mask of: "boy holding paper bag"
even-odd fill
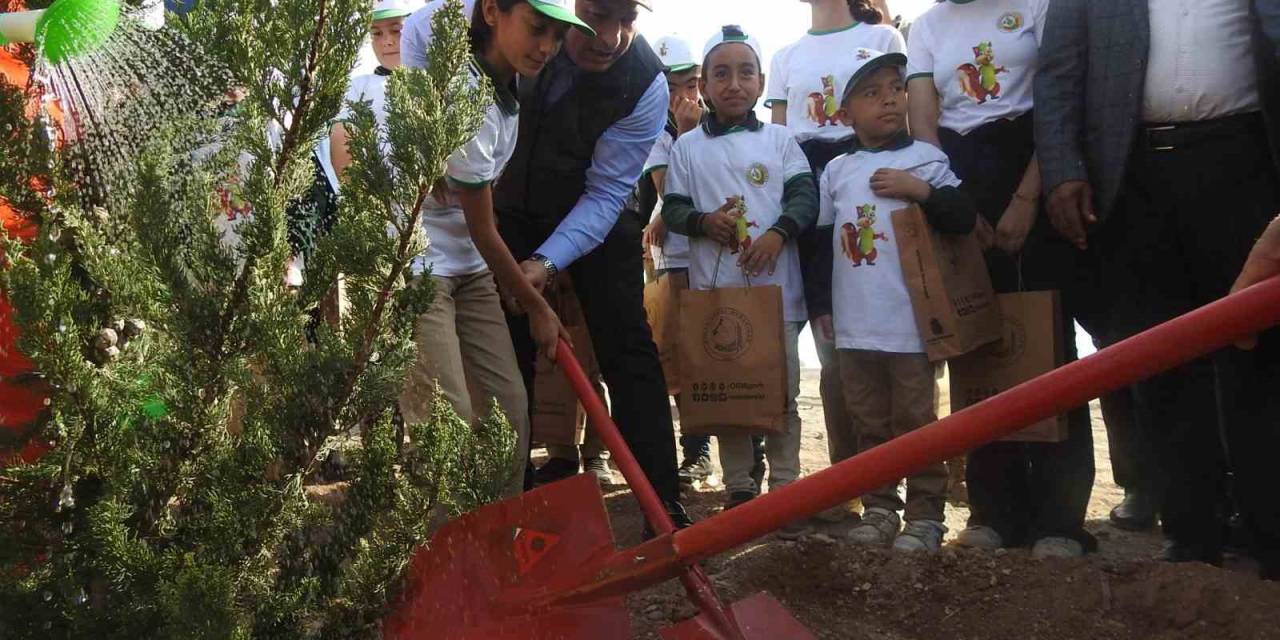
[[[807,318],[796,239],[817,217],[816,189],[809,166],[796,141],[784,127],[759,122],[752,110],[764,89],[759,43],[736,26],[725,26],[704,48],[701,90],[711,110],[699,127],[680,137],[673,147],[667,173],[662,217],[670,232],[690,236],[690,290],[780,288],[783,331],[771,336],[740,325],[730,346],[783,339],[787,377],[781,429],[765,436],[771,490],[793,482],[800,475],[800,419],[796,403],[799,390],[798,336]],[[750,431],[741,429],[731,433],[717,432],[729,508],[758,496],[761,487],[751,478],[753,451]],[[806,530],[801,523],[783,529],[783,537],[797,537]],[[719,331],[710,326],[707,336]],[[697,396],[686,402],[697,404]]]
[[[861,63],[846,84],[841,114],[857,135],[850,151],[829,163],[820,184],[819,251],[812,266],[808,298],[818,330],[835,340],[852,428],[862,452],[934,421],[935,368],[927,357],[906,284],[890,215],[897,210],[920,205],[928,224],[942,233],[967,234],[975,227],[976,209],[971,199],[956,188],[961,183],[951,171],[946,156],[935,146],[913,140],[906,130],[905,55],[861,49],[854,54]],[[943,523],[947,484],[947,470],[941,462],[907,478],[906,502],[900,499],[896,482],[863,497],[863,521],[849,533],[852,541],[862,544],[891,546],[898,551],[938,551],[946,528]],[[905,510],[906,527],[900,531],[900,511]]]

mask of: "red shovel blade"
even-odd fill
[[[779,602],[767,592],[760,592],[730,605],[730,609],[744,640],[816,640],[814,636]],[[720,640],[722,637],[704,613],[683,622],[658,630],[662,640]]]
[[[445,525],[416,553],[408,573],[406,589],[392,614],[384,622],[383,637],[388,640],[448,639],[453,640],[578,640],[631,637],[629,614],[621,597],[535,610],[520,605],[540,594],[557,591],[582,580],[581,570],[616,552],[599,484],[592,474],[583,474],[474,511]]]

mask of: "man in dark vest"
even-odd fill
[[[639,177],[646,158],[666,122],[669,95],[661,63],[635,28],[639,7],[649,8],[643,0],[577,0],[576,14],[597,32],[596,38],[570,32],[561,51],[537,78],[523,80],[520,88],[521,114],[517,150],[499,182],[495,196],[501,233],[532,285],[541,290],[559,271],[569,272],[581,303],[620,431],[679,526],[689,523],[688,517],[679,503],[673,426],[662,371],[643,307],[643,272],[639,220],[622,214],[625,201]],[[536,348],[525,316],[510,317],[512,336],[530,394]]]

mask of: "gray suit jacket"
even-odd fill
[[[1034,87],[1037,152],[1046,194],[1065,181],[1086,180],[1093,186],[1098,216],[1103,219],[1115,205],[1140,126],[1150,35],[1147,0],[1051,0],[1040,52],[1040,65]],[[1275,38],[1280,38],[1280,11],[1275,0],[1255,0],[1255,40],[1264,116],[1268,119],[1273,156],[1280,158],[1280,113],[1280,78],[1277,74]]]

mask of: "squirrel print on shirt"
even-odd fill
[[[731,246],[731,255],[735,255],[742,251],[749,251],[752,241],[748,229],[754,227],[758,227],[757,223],[746,219],[747,207],[744,195],[733,196],[733,205],[728,211],[729,215],[735,220],[736,230],[733,244]]]
[[[975,59],[973,63],[964,63],[957,67],[957,78],[964,93],[980,104],[1000,98],[1001,86],[997,78],[998,74],[1007,73],[1007,68],[995,64],[993,46],[990,41],[980,43],[972,48]]]
[[[876,221],[876,204],[857,206],[857,218],[856,223],[844,223],[841,230],[841,240],[843,253],[852,261],[854,267],[860,266],[865,262],[869,266],[875,266],[875,260],[878,254],[875,244],[875,240],[888,241],[887,235],[875,232],[874,225]]]
[[[822,92],[814,92],[809,94],[808,109],[808,116],[820,127],[831,125],[838,125],[837,115],[839,111],[839,106],[835,93],[835,78],[831,74],[821,78],[823,88]]]

